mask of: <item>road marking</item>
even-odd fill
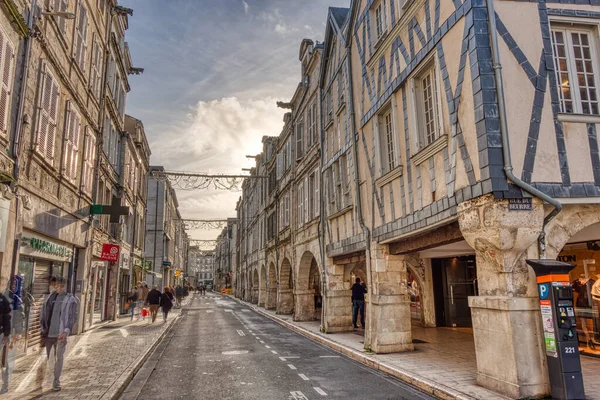
[[[232,312],[234,311],[230,309],[226,309],[223,311],[228,312]]]
[[[298,374],[303,380],[308,381],[309,379],[306,375],[302,374]]]
[[[340,358],[340,356],[320,356],[320,358]]]
[[[251,310],[249,309],[243,309],[240,311],[247,312],[251,312]]]
[[[237,330],[238,334],[241,336],[245,336],[245,333],[241,330]]]
[[[261,344],[265,344],[265,342],[261,340],[260,341]]]
[[[126,338],[130,335],[129,334],[126,329],[122,328],[119,329],[119,330],[121,334],[124,338]]]
[[[288,364],[288,367],[293,370],[296,370],[297,368],[291,364]]]
[[[211,310],[206,310],[206,313],[212,313],[215,311]]]
[[[274,354],[278,354],[276,351],[272,350],[270,351]]]
[[[260,340],[260,337],[257,336],[256,338],[259,340]]]
[[[270,346],[266,345],[264,346],[268,349],[270,349]]]
[[[301,357],[297,356],[287,356],[283,358],[290,359],[298,359]]]
[[[284,357],[279,357],[280,360],[285,362],[286,360],[286,358]]]
[[[318,387],[314,387],[313,389],[322,396],[327,396],[327,393],[322,390],[322,389]]]
[[[302,392],[298,391],[293,391],[295,392],[290,392],[291,397],[288,399],[293,400],[308,400],[308,399]]]
[[[246,354],[249,352],[245,350],[233,350],[231,351],[226,351],[222,352],[222,354],[227,355],[237,355]],[[214,360],[209,360],[212,361]]]

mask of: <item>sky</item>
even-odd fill
[[[163,165],[166,170],[211,173],[242,174],[242,168],[252,167],[255,161],[244,156],[261,153],[261,137],[279,135],[282,127],[284,110],[277,108],[276,101],[289,101],[300,80],[299,46],[304,37],[323,42],[328,7],[348,7],[351,0],[121,0],[119,4],[134,9],[126,36],[134,66],[144,68],[143,75],[129,77],[132,90],[127,97],[126,113],[142,120],[152,152],[150,165]],[[236,216],[235,205],[241,193],[228,191],[178,191],[177,195],[182,218],[219,219]],[[189,232],[193,239],[215,239],[219,231],[194,230]]]

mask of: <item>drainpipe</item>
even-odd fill
[[[371,259],[370,257],[371,233],[364,221],[362,207],[360,188],[360,183],[358,163],[358,153],[357,144],[358,138],[356,126],[356,118],[354,108],[354,102],[352,78],[352,73],[351,48],[349,43],[346,44],[349,83],[348,87],[349,93],[348,99],[352,124],[353,137],[352,144],[354,160],[354,167],[355,179],[354,179],[356,194],[357,211],[359,223],[365,237],[365,246],[366,270],[368,277],[368,291],[370,294],[374,293],[372,289],[373,285]],[[368,331],[372,324],[372,319],[367,317]],[[374,200],[372,200],[372,210],[371,214],[373,219],[374,213]]]
[[[504,164],[504,170],[508,180],[533,196],[545,201],[553,206],[554,210],[545,217],[543,222],[542,231],[538,240],[539,258],[546,259],[546,251],[545,228],[548,224],[562,209],[562,204],[557,200],[544,193],[527,183],[516,177],[513,173],[513,168],[511,158],[505,102],[502,76],[497,32],[494,5],[494,0],[486,0],[489,23],[492,52],[493,66],[495,74],[496,84],[496,90],[498,98],[498,104]]]
[[[326,271],[325,264],[325,228],[326,224],[324,187],[323,183],[324,179],[323,169],[325,164],[323,148],[324,150],[324,141],[325,137],[323,127],[322,114],[322,89],[320,84],[319,86],[318,94],[319,114],[321,116],[320,145],[320,169],[319,190],[320,196],[319,203],[320,212],[319,235],[319,242],[322,270],[322,281],[321,328],[322,333],[326,331],[325,323],[327,296]]]

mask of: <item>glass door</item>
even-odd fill
[[[444,260],[443,267],[445,286],[446,325],[453,327],[471,327],[472,323],[470,309],[468,305],[468,297],[477,295],[476,280],[476,272],[475,257],[469,257],[457,257]]]

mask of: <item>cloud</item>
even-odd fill
[[[249,4],[244,0],[242,0],[242,2],[244,9],[245,13],[248,14],[249,12]]]

